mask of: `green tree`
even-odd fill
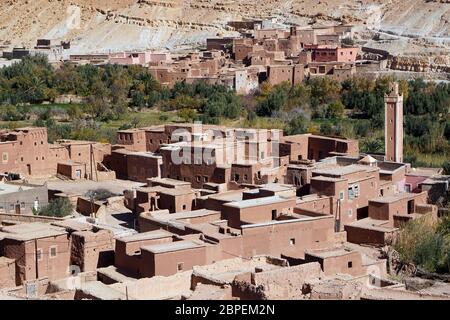
[[[322,122],[320,126],[320,133],[323,135],[331,135],[335,132],[334,131],[333,127],[331,123],[327,121],[328,122]]]
[[[26,120],[29,116],[28,111],[23,107],[12,105],[2,105],[4,106],[0,106],[0,116],[1,120],[6,121],[17,121]]]
[[[256,113],[260,116],[272,116],[276,112],[280,110],[285,105],[288,100],[289,95],[290,85],[286,83],[281,83],[283,84],[277,85],[272,88],[266,93],[258,97],[258,102],[256,108]]]
[[[344,108],[345,108],[341,101],[336,101],[329,104],[328,105],[326,109],[325,117],[327,118],[336,119],[342,118],[344,113]]]
[[[369,120],[363,119],[359,119],[355,122],[354,123],[354,131],[357,137],[365,137],[368,135],[369,131],[371,128],[371,124]]]
[[[64,217],[72,214],[73,212],[73,206],[70,201],[66,198],[57,198],[53,200],[52,200],[46,205],[44,206],[40,209],[34,212],[37,215],[43,216],[58,217]]]
[[[163,113],[161,115],[160,113],[159,120],[162,122],[166,122],[168,119],[169,118],[167,114]]]
[[[308,80],[307,84],[310,88],[311,92],[311,106],[315,111],[321,105],[330,103],[339,100],[340,95],[341,85],[336,81],[327,77],[318,77],[320,78],[315,78]]]
[[[365,153],[378,153],[383,152],[384,147],[384,143],[381,139],[373,138],[366,138],[368,139],[364,139],[361,145],[361,151]]]
[[[443,174],[446,175],[450,175],[450,161],[445,161],[443,165]]]
[[[302,115],[297,115],[289,121],[287,126],[284,131],[288,135],[302,134],[307,132],[307,125],[305,117]]]
[[[68,109],[67,108],[67,113],[70,119],[82,119],[84,116],[83,110],[82,106],[78,105],[70,105]]]
[[[449,218],[444,216],[436,222],[429,215],[409,221],[402,225],[400,235],[393,247],[399,252],[401,262],[405,264],[411,263],[429,272],[448,273],[450,270],[450,247]]]
[[[196,111],[193,109],[188,108],[185,108],[178,110],[178,116],[184,120],[186,122],[193,122],[196,117]]]
[[[341,41],[342,44],[350,46],[354,45],[354,40],[352,38],[348,37],[344,38]]]

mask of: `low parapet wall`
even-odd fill
[[[247,275],[243,275],[236,277],[232,284],[232,288],[233,296],[245,300],[260,300],[287,299],[291,297],[297,297],[302,295],[303,284],[323,276],[319,262],[315,262],[291,267],[281,268],[267,271],[251,273],[249,280]]]
[[[129,297],[140,300],[150,300],[167,299],[175,297],[179,297],[185,295],[189,295],[191,291],[191,281],[192,271],[186,271],[168,277],[158,276],[150,278],[145,278],[130,282],[112,284],[110,287],[122,293],[128,293]]]
[[[303,284],[312,279],[319,278],[322,274],[320,263],[314,262],[291,267],[278,269],[252,274],[252,283],[257,286],[261,286],[264,288],[265,296],[269,299],[285,299],[291,296],[300,295],[300,293],[295,291],[301,291]]]
[[[89,216],[94,213],[97,214],[104,205],[103,202],[97,201],[91,201],[90,199],[83,197],[78,197],[76,211],[85,216]]]
[[[27,223],[38,222],[49,223],[51,222],[64,220],[65,218],[54,217],[42,216],[35,215],[15,214],[1,213],[0,216],[0,222],[6,221],[23,222]]]
[[[366,300],[449,300],[449,297],[440,295],[422,293],[403,290],[384,288],[374,289],[364,288],[362,292],[361,299]]]

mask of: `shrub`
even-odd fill
[[[256,113],[260,116],[270,116],[274,113],[281,110],[281,108],[285,105],[288,100],[288,93],[289,87],[282,84],[271,88],[267,96],[261,98],[257,105],[256,109]]]
[[[354,45],[354,40],[352,38],[348,37],[344,38],[341,41],[342,44],[347,45]]]
[[[446,175],[450,175],[450,161],[445,161],[443,165],[443,174]]]
[[[306,120],[303,115],[298,115],[291,120],[290,120],[285,130],[286,134],[289,135],[302,134],[307,132],[307,129]]]
[[[178,109],[177,115],[181,118],[186,122],[193,122],[193,121],[196,117],[196,111],[193,109],[188,108],[184,108],[179,110]]]
[[[4,121],[17,121],[26,120],[28,117],[28,113],[25,109],[24,107],[9,105],[2,105],[4,106],[0,106],[0,119]]]
[[[323,135],[332,135],[334,132],[332,124],[329,122],[322,122],[320,126],[320,133]]]
[[[379,153],[383,152],[384,148],[384,143],[385,142],[380,139],[374,138],[367,138],[362,141],[361,147],[361,151],[365,153]]]
[[[37,215],[43,216],[58,217],[64,217],[72,214],[73,212],[73,207],[69,200],[66,198],[57,198],[53,200],[52,200],[45,206],[44,206],[40,209],[33,212]]]
[[[358,138],[359,137],[365,137],[368,135],[370,127],[370,121],[363,119],[361,119],[354,124],[354,131]]]
[[[344,105],[339,101],[335,101],[337,102],[333,102],[328,105],[325,112],[325,117],[328,118],[334,119],[338,118],[342,118],[342,117],[344,113]]]
[[[163,122],[167,121],[169,117],[168,116],[167,114],[160,114],[159,119],[162,123]]]
[[[398,239],[394,245],[395,249],[399,252],[400,256],[401,262],[406,264],[411,263],[420,267],[429,272],[438,272],[442,273],[449,272],[450,247],[449,218],[447,217],[440,218],[437,223],[429,216],[425,216],[418,219],[413,220],[406,223],[401,227],[401,231]]]

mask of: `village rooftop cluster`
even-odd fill
[[[255,92],[263,82],[275,85],[285,82],[294,85],[311,78],[324,76],[340,81],[359,75],[376,77],[377,72],[386,68],[388,62],[389,52],[353,45],[353,27],[349,25],[341,25],[317,27],[305,26],[294,26],[281,28],[272,24],[272,20],[250,20],[248,21],[229,21],[229,28],[240,33],[241,37],[218,37],[206,39],[206,48],[186,53],[177,53],[162,51],[137,51],[104,53],[70,54],[70,41],[55,45],[50,39],[39,39],[34,49],[18,48],[3,53],[4,57],[11,59],[19,59],[28,55],[45,54],[50,62],[57,63],[64,61],[76,64],[89,64],[102,65],[108,63],[122,65],[140,65],[148,68],[155,79],[165,86],[172,87],[178,82],[194,83],[201,80],[211,84],[225,85],[239,94],[250,94]]]
[[[394,82],[385,98],[386,154],[361,154],[356,140],[308,134],[284,136],[282,130],[263,130],[192,124],[170,124],[118,131],[116,145],[85,141],[62,140],[49,145],[45,128],[22,128],[0,132],[0,171],[4,173],[0,189],[0,297],[19,299],[256,299],[441,299],[446,297],[435,293],[406,291],[405,285],[388,279],[386,259],[377,248],[390,244],[396,237],[403,222],[425,216],[436,219],[439,211],[434,202],[448,190],[450,177],[440,175],[438,170],[413,168],[403,161],[403,98]],[[77,211],[66,217],[41,216],[33,214],[53,199],[68,199]],[[99,198],[99,189],[107,189],[111,194]],[[45,184],[35,183],[41,177]]]

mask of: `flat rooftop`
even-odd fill
[[[279,269],[285,267],[278,264],[271,263],[267,256],[257,256],[250,259],[236,258],[228,259],[216,262],[216,263],[203,266],[194,266],[193,269],[194,273],[207,276],[207,277],[223,281],[230,283],[234,280],[236,276],[242,274],[255,272],[256,268],[266,271]]]
[[[75,194],[85,194],[87,191],[100,189],[105,189],[115,194],[123,194],[124,190],[137,188],[146,185],[143,183],[126,180],[115,179],[115,180],[102,181],[82,180],[75,181],[59,180],[48,180],[47,184],[49,190],[57,190],[57,191],[72,195]]]
[[[201,210],[196,210],[185,212],[175,213],[171,214],[165,213],[159,213],[153,214],[148,217],[158,220],[162,221],[166,221],[182,219],[186,219],[199,217],[203,217],[207,216],[220,214],[220,211],[217,211],[205,209],[199,209]]]
[[[261,190],[277,192],[292,190],[296,190],[296,187],[292,185],[287,184],[275,183],[269,183],[267,184],[261,185],[260,188]]]
[[[225,220],[219,220],[214,222],[208,223],[202,223],[193,225],[189,225],[190,229],[195,230],[203,234],[204,234],[207,239],[213,239],[218,240],[232,238],[236,237],[236,235],[240,235],[241,234],[240,230],[230,228],[234,234],[228,233],[222,233],[219,231],[220,227],[220,223],[221,223]]]
[[[124,294],[114,289],[110,286],[106,285],[99,281],[90,281],[82,284],[80,288],[83,292],[96,298],[100,300],[126,300],[131,299]]]
[[[162,184],[175,186],[179,186],[190,185],[190,182],[183,181],[169,178],[151,178],[146,181],[148,181],[152,183]]]
[[[315,177],[311,177],[311,181],[314,180],[318,181],[333,182],[338,182],[345,181],[346,179],[334,177],[320,176],[313,176]]]
[[[56,145],[61,145],[65,146],[76,145],[108,145],[108,143],[104,143],[92,141],[82,140],[63,139],[59,140],[58,140],[53,144]]]
[[[200,248],[205,246],[206,244],[204,242],[196,241],[190,241],[185,240],[181,241],[177,241],[169,243],[150,245],[141,247],[141,250],[143,250],[151,252],[156,254],[159,253],[171,252],[190,249]]]
[[[0,183],[0,195],[14,193],[22,191],[29,190],[33,189],[34,187],[29,185],[23,184],[12,184]]]
[[[165,130],[165,126],[163,125],[158,125],[154,126],[141,128],[142,130],[150,132],[164,132]],[[150,67],[148,68],[153,68],[157,69],[159,67]],[[167,68],[169,67],[165,67],[163,68]]]
[[[284,216],[288,219],[277,220],[273,220],[265,222],[248,224],[243,224],[240,229],[248,229],[268,226],[282,224],[286,224],[302,222],[317,220],[324,219],[328,219],[332,218],[332,215],[309,216],[308,216],[294,213],[295,214],[286,215]]]
[[[184,148],[190,148],[213,149],[224,149],[230,147],[235,147],[237,143],[236,141],[228,141],[225,139],[219,138],[221,139],[216,139],[216,141],[211,141],[207,142],[203,141],[179,142],[167,144],[161,147],[161,150],[169,150],[171,151],[176,150],[180,150]]]
[[[176,196],[190,194],[195,193],[195,190],[194,190],[190,188],[163,188],[160,192],[161,194],[165,194],[173,196]]]
[[[17,128],[13,130],[10,131],[10,133],[17,133],[22,132],[37,131],[41,130],[45,127],[20,127],[22,128]]]
[[[83,163],[70,160],[65,160],[61,161],[58,161],[58,166],[59,164],[63,165],[78,166],[84,166],[85,164]]]
[[[55,226],[60,227],[74,231],[86,231],[91,230],[93,229],[93,225],[89,223],[73,219],[65,219],[67,220],[55,221],[51,223],[51,224]]]
[[[375,167],[373,167],[365,165],[351,164],[352,165],[342,166],[337,165],[323,168],[318,168],[311,171],[315,174],[322,175],[329,175],[337,177],[346,175],[359,172],[366,172],[379,170]]]
[[[143,187],[137,188],[137,191],[147,193],[151,193],[156,192],[173,196],[183,195],[192,193],[196,193],[193,189],[189,188],[171,188],[158,185],[157,186],[147,187]]]
[[[240,189],[242,190],[234,190],[216,194],[208,196],[209,199],[211,199],[223,201],[228,202],[241,201],[243,196],[243,192],[247,192],[249,190],[245,189]]]
[[[66,229],[62,228],[43,223],[35,222],[33,223],[22,223],[10,226],[7,226],[0,228],[0,232],[3,233],[1,237],[21,241],[26,241],[36,239],[59,236],[62,235],[67,234]]]
[[[311,201],[321,200],[322,199],[328,199],[331,197],[327,196],[318,196],[320,195],[313,193],[315,194],[311,194],[300,197],[297,197],[296,202],[298,204],[307,203]]]
[[[398,193],[400,194],[380,197],[369,199],[370,202],[387,203],[393,203],[402,200],[406,199],[413,198],[415,194],[409,193]]]
[[[406,175],[415,176],[429,177],[433,176],[438,175],[441,173],[442,169],[438,168],[412,168]]]
[[[225,206],[237,208],[241,208],[239,209],[253,207],[266,205],[291,201],[293,200],[291,199],[278,196],[271,196],[269,197],[265,197],[253,199],[243,200],[229,203],[225,204]]]
[[[441,184],[446,183],[450,183],[450,176],[448,175],[437,175],[425,179],[421,184],[428,185]]]
[[[173,237],[174,235],[173,233],[160,229],[161,230],[156,230],[142,233],[138,233],[136,234],[118,238],[118,240],[122,241],[123,242],[134,242],[138,241],[151,240],[165,238]]]
[[[133,156],[137,156],[151,158],[161,158],[161,156],[151,152],[146,152],[140,151],[142,152],[133,151],[135,152],[129,152],[128,155]]]
[[[385,161],[378,161],[377,163],[377,167],[380,168],[380,174],[391,174],[399,170],[405,169],[405,165],[406,166],[404,163],[400,163]]]
[[[140,132],[145,131],[141,128],[131,128],[133,129],[128,129],[118,130],[117,133],[129,133]]]
[[[369,217],[347,224],[351,227],[356,227],[358,228],[370,230],[384,232],[391,232],[397,230],[398,228],[393,227],[389,226],[389,221],[385,220],[377,220]]]
[[[305,253],[312,256],[324,259],[332,257],[337,257],[347,255],[352,253],[356,251],[353,250],[348,248],[342,247],[338,248],[333,248],[322,250],[307,250]]]
[[[348,139],[340,137],[334,137],[326,136],[311,134],[305,134],[307,135],[311,138],[321,139],[328,140],[333,140],[339,142],[343,142],[347,143],[349,142],[356,141],[352,139]]]

